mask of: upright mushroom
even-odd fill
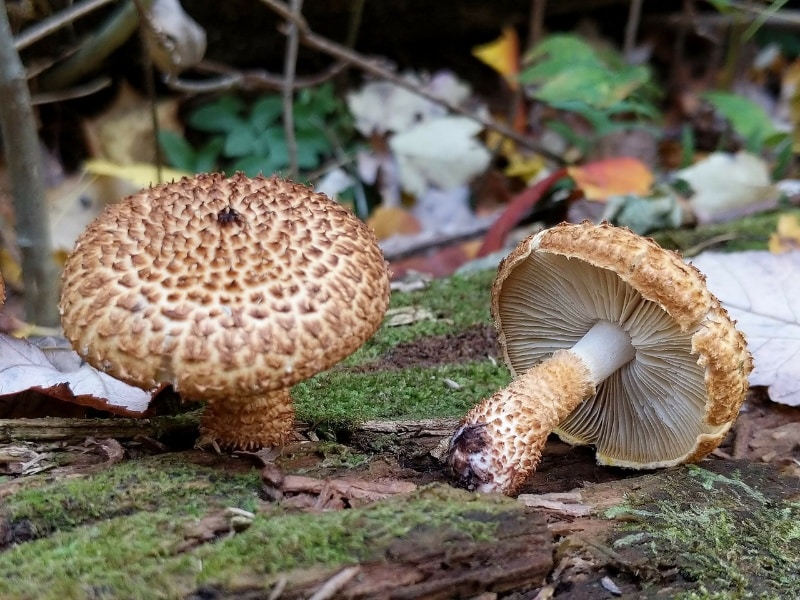
[[[88,363],[122,380],[147,389],[169,383],[186,398],[207,401],[201,431],[205,439],[224,447],[249,449],[280,444],[291,430],[294,416],[289,388],[348,356],[378,329],[389,301],[389,279],[385,261],[372,232],[344,207],[304,186],[275,178],[203,174],[141,191],[107,208],[81,235],[65,265],[60,309],[64,333]]]
[[[606,225],[562,224],[525,239],[500,265],[492,290],[492,311],[505,360],[516,379],[468,412],[450,442],[447,459],[461,485],[473,489],[514,494],[535,469],[551,430],[570,443],[595,445],[598,463],[633,468],[657,468],[698,460],[718,446],[737,415],[746,393],[752,362],[743,337],[715,297],[706,288],[704,277],[677,255],[628,230]]]

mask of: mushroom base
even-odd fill
[[[546,360],[523,373],[509,385],[483,401],[467,413],[451,439],[446,460],[461,487],[482,492],[498,492],[513,495],[534,471],[540,459],[542,449],[550,432],[584,400],[595,393],[595,385],[591,378],[590,370],[579,356],[567,350],[559,350]]]
[[[231,399],[219,399],[207,401],[200,427],[201,441],[213,444],[219,447],[234,450],[255,450],[265,447],[281,446],[291,434],[294,421],[294,411],[289,389],[260,396]]]

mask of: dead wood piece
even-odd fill
[[[569,492],[567,493],[525,494],[519,494],[517,499],[528,507],[532,507],[541,508],[564,516],[581,517],[589,516],[592,512],[592,507],[583,503],[580,492]]]
[[[97,438],[131,439],[141,436],[158,438],[168,433],[176,433],[197,428],[199,420],[196,415],[185,414],[174,417],[157,417],[150,419],[116,418],[110,419],[88,419],[54,418],[49,417],[32,419],[0,419],[0,443],[8,443],[22,441],[49,442],[56,441],[66,441],[77,442],[90,437]]]
[[[385,560],[377,559],[355,565],[316,572],[312,570],[277,575],[275,581],[287,581],[280,598],[288,600],[313,597],[327,586],[336,592],[331,596],[338,599],[359,600],[373,598],[389,598],[405,600],[443,600],[460,597],[472,597],[485,592],[499,593],[511,590],[521,590],[541,586],[553,566],[552,537],[548,531],[543,516],[529,513],[512,512],[495,514],[483,513],[475,517],[497,528],[490,540],[475,540],[466,535],[450,530],[435,529],[413,533],[396,543],[387,551]],[[225,590],[215,589],[215,598],[228,599],[263,598],[266,590],[254,583],[248,586]]]
[[[439,437],[450,436],[458,424],[458,420],[450,418],[426,419],[412,421],[366,421],[357,428],[357,433],[376,434],[395,434],[403,438],[430,437]]]

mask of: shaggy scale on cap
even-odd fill
[[[107,208],[81,235],[65,265],[60,309],[64,331],[78,353],[94,366],[126,382],[149,389],[168,382],[185,397],[210,402],[203,426],[205,436],[226,447],[249,448],[279,444],[288,435],[293,417],[288,387],[330,367],[353,352],[378,329],[389,302],[389,279],[385,261],[372,232],[347,209],[304,186],[276,178],[203,174],[144,190]]]
[[[505,360],[515,378],[510,386],[472,408],[451,440],[448,461],[463,486],[513,494],[534,470],[547,437],[552,430],[569,443],[595,445],[599,463],[638,469],[664,467],[701,459],[720,444],[735,419],[746,394],[752,362],[743,337],[715,297],[706,288],[704,276],[677,255],[626,229],[588,223],[559,225],[525,239],[501,264],[492,291],[492,311]]]

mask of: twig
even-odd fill
[[[542,39],[544,30],[544,18],[546,10],[547,0],[533,0],[529,25],[529,38],[527,47],[531,48],[537,44]]]
[[[641,19],[642,5],[642,0],[630,0],[629,11],[625,29],[624,46],[624,55],[628,57],[632,56],[635,46]]]
[[[537,142],[486,116],[474,113],[435,94],[381,66],[378,61],[368,59],[352,50],[316,34],[311,30],[306,20],[301,16],[295,16],[286,4],[277,0],[260,0],[286,20],[296,23],[302,44],[327,54],[339,60],[357,67],[367,73],[387,80],[394,84],[442,106],[453,112],[467,117],[479,123],[484,127],[495,131],[538,153],[559,165],[564,164],[564,158],[544,148]]]
[[[362,568],[358,565],[347,567],[341,570],[322,585],[313,595],[309,597],[309,600],[328,600],[332,598],[360,572]]]
[[[138,15],[141,50],[143,55],[143,73],[149,105],[150,118],[153,132],[153,144],[157,183],[163,182],[163,172],[164,160],[159,141],[160,133],[155,86],[155,73],[151,49],[148,46],[153,43],[148,36],[147,29],[153,30],[152,24],[142,0],[133,0],[137,10]]]
[[[16,51],[20,51],[49,35],[61,28],[70,24],[89,13],[101,7],[114,1],[115,0],[84,0],[83,2],[79,2],[46,18],[22,32],[15,39],[14,43]]]
[[[35,118],[32,108],[25,70],[14,46],[5,0],[0,4],[0,69],[0,124],[12,186],[17,239],[22,258],[22,268],[26,311],[28,319],[40,325],[53,326],[59,323],[57,306],[58,296],[58,278],[56,265],[53,257],[42,169],[42,159]]]
[[[425,251],[446,246],[471,239],[484,234],[489,231],[499,215],[493,214],[484,217],[480,217],[456,230],[445,233],[437,231],[424,231],[418,234],[401,236],[394,236],[381,241],[380,245],[387,261],[394,261],[409,257]]]
[[[124,43],[133,34],[138,24],[138,17],[136,7],[132,1],[127,1],[88,39],[82,44],[78,50],[63,62],[41,75],[38,82],[41,90],[48,91],[69,86],[97,68],[110,54]],[[155,0],[140,0],[147,11]]]
[[[299,44],[299,35],[296,23],[292,20],[288,25],[284,67],[284,84],[282,92],[283,110],[283,122],[289,160],[289,177],[293,179],[297,178],[299,171],[297,142],[294,123],[293,103],[294,99],[294,82]],[[301,14],[303,0],[291,0],[291,10],[294,17]]]
[[[132,439],[140,436],[157,438],[171,432],[196,430],[199,424],[199,413],[188,413],[179,415],[158,417],[147,419],[121,418],[97,419],[47,418],[25,419],[0,419],[0,443],[27,441],[44,442],[81,440],[87,437],[125,439]]]
[[[40,93],[32,95],[31,102],[32,106],[36,106],[46,104],[64,101],[88,96],[108,87],[113,83],[109,77],[103,76],[92,80],[84,84],[78,85],[68,89],[55,92]]]
[[[283,90],[286,85],[282,76],[273,74],[263,70],[257,70],[239,71],[228,66],[211,61],[203,61],[195,66],[195,71],[220,74],[217,78],[196,81],[183,79],[168,73],[165,78],[165,84],[173,90],[188,93],[205,93],[222,92],[234,89],[255,90],[265,89],[274,90]],[[344,63],[338,62],[317,74],[303,77],[295,77],[292,87],[295,91],[300,89],[317,86],[333,78],[345,69],[348,65]]]

